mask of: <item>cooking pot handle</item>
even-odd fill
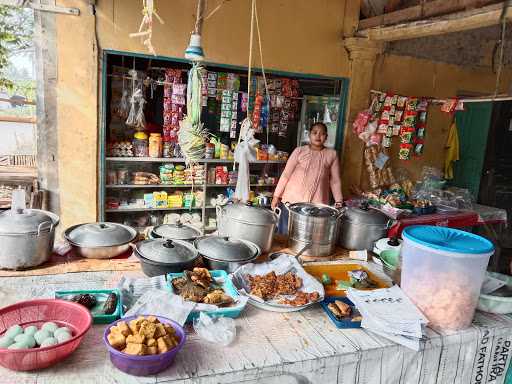
[[[277,223],[278,222],[279,222],[282,211],[281,210],[279,207],[276,207],[273,211],[276,216]]]
[[[38,226],[37,232],[37,236],[40,236],[41,231],[45,231],[48,228],[50,233],[52,231],[54,227],[53,222],[49,221],[46,221],[41,223]],[[48,225],[49,223],[49,227],[47,227]]]
[[[345,205],[344,207],[336,208],[338,211],[338,216],[335,218],[338,220],[345,214],[348,208]]]

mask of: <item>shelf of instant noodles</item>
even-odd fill
[[[185,158],[164,158],[142,157],[106,157],[106,161],[117,162],[149,162],[172,163],[185,163]],[[223,159],[201,159],[198,163],[221,163],[230,164],[234,162],[233,160]],[[286,160],[256,160],[249,163],[254,164],[282,164],[286,163]]]
[[[196,210],[200,210],[203,208],[200,206],[198,207],[182,207],[153,208],[123,208],[105,209],[105,212],[109,213],[132,212],[158,211],[175,211]],[[208,208],[210,207],[205,207]],[[214,208],[216,207],[211,207]]]

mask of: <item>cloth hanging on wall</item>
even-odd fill
[[[450,180],[454,178],[453,166],[455,161],[457,161],[460,159],[459,154],[459,144],[458,131],[456,123],[454,118],[450,127],[447,140],[445,147],[446,151],[446,154],[444,170],[444,178]]]

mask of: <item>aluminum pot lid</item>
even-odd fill
[[[194,239],[201,236],[201,232],[196,228],[189,225],[181,224],[183,223],[179,222],[175,224],[163,224],[157,226],[152,230],[154,237],[159,237],[168,239],[185,240],[190,239]]]
[[[262,207],[257,207],[250,204],[237,203],[235,204],[229,204],[223,208],[225,216],[230,219],[251,224],[261,225],[276,224],[278,220],[278,216],[272,211],[266,208]]]
[[[185,241],[168,239],[155,239],[153,240],[147,240],[137,243],[136,250],[139,254],[141,256],[152,261],[167,264],[180,264],[194,261],[198,256],[197,250],[189,243]]]
[[[386,215],[374,209],[363,206],[360,207],[349,207],[345,212],[344,217],[353,223],[359,224],[376,225],[386,225],[390,219]]]
[[[199,253],[205,257],[214,261],[233,262],[249,261],[258,257],[260,253],[259,247],[255,244],[251,242],[243,240],[232,238],[217,236],[211,235],[213,236],[206,236],[195,240],[194,244]]]
[[[45,213],[45,211],[28,209],[22,209],[18,210],[8,210],[0,214],[0,233],[5,234],[28,234],[37,233],[38,229],[42,232],[48,232],[53,224],[54,226],[59,222],[55,223],[51,216]]]
[[[295,203],[289,206],[289,209],[294,212],[302,215],[314,217],[336,217],[339,215],[339,211],[336,209],[327,205],[307,203]]]
[[[99,247],[114,246],[126,244],[132,241],[136,238],[137,234],[136,230],[131,227],[122,224],[109,222],[100,222],[96,223],[91,223],[75,225],[67,229],[64,234],[65,238],[74,245],[85,247]]]

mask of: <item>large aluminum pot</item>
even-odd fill
[[[137,236],[137,231],[131,227],[117,223],[104,222],[98,223],[89,223],[76,225],[68,228],[64,233],[65,238],[80,256],[88,258],[101,259],[109,259],[120,255],[130,249],[131,243]]]
[[[289,205],[285,205],[289,211],[288,236],[289,234],[288,246],[296,253],[302,252],[303,255],[312,256],[328,256],[335,252],[338,229],[338,221],[343,212],[327,205],[308,203],[296,203]]]
[[[223,207],[217,206],[217,210],[218,232],[219,236],[228,237],[249,241],[257,245],[264,254],[271,250],[274,232],[278,223],[280,214],[279,208],[274,211],[261,207],[252,206],[252,204],[235,203],[237,204],[229,204]]]
[[[211,235],[198,238],[194,242],[194,246],[202,257],[204,263],[208,269],[214,270],[219,269],[224,270],[228,273],[232,273],[242,265],[252,262],[260,256],[261,250],[257,245],[249,241],[239,239]]]
[[[22,269],[36,266],[48,261],[53,250],[55,235],[55,228],[59,222],[59,217],[51,212],[34,209],[20,209],[6,211],[0,215],[0,268],[7,269]]]
[[[372,250],[376,241],[387,236],[390,220],[386,215],[374,209],[369,208],[366,204],[359,207],[351,207],[347,208],[340,222],[339,241],[340,246],[349,250]]]

